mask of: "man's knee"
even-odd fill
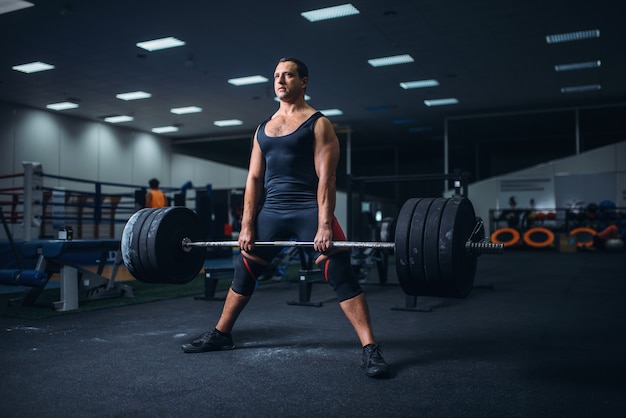
[[[319,266],[322,271],[325,278],[331,285],[334,289],[340,302],[350,299],[362,293],[361,287],[351,265],[350,257],[350,253],[346,251],[342,251],[327,257],[318,263]]]
[[[231,289],[238,294],[245,296],[251,296],[256,286],[257,279],[267,267],[265,265],[241,255],[235,261],[235,266],[233,280],[231,285]]]

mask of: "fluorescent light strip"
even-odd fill
[[[125,115],[122,115],[118,116],[112,116],[104,118],[105,121],[111,123],[119,123],[133,121],[134,119],[133,117]]]
[[[417,120],[415,119],[397,119],[392,121],[393,124],[397,124],[398,125],[402,124],[417,123]]]
[[[403,89],[424,88],[429,87],[439,86],[438,80],[430,79],[428,80],[421,80],[415,81],[401,82],[400,85]]]
[[[432,127],[413,127],[408,129],[408,132],[412,133],[416,133],[432,131]]]
[[[254,84],[263,83],[269,81],[269,79],[260,75],[253,75],[255,76],[251,76],[236,78],[229,79],[228,82],[229,83],[236,86],[240,86]]]
[[[61,102],[49,104],[46,107],[46,108],[58,111],[66,110],[76,108],[80,107],[79,106],[78,104],[65,101],[67,102]]]
[[[339,109],[327,109],[323,110],[320,110],[320,111],[324,116],[328,117],[332,116],[336,116],[343,115],[343,112]]]
[[[561,93],[571,93],[584,92],[601,90],[601,85],[593,84],[595,85],[585,85],[577,86],[565,87],[561,88]]]
[[[592,61],[576,63],[565,64],[555,65],[555,71],[559,72],[564,71],[580,70],[583,69],[597,68],[601,66],[601,60],[595,60],[597,61]]]
[[[56,66],[45,63],[37,61],[35,62],[14,66],[11,69],[22,72],[27,74],[36,72],[50,70],[55,68]]]
[[[172,108],[170,111],[175,114],[182,115],[182,114],[197,113],[202,111],[202,108],[195,106],[186,106],[188,107]]]
[[[546,41],[548,44],[568,42],[600,37],[600,32],[599,28],[594,30],[589,30],[566,33],[556,34],[546,36]]]
[[[445,98],[443,99],[436,99],[424,100],[424,104],[427,106],[435,106],[448,105],[455,104],[459,103],[458,99],[454,98]]]
[[[179,129],[178,127],[174,126],[162,126],[164,127],[160,127],[152,128],[151,130],[152,132],[160,134],[165,133],[177,132]]]
[[[222,120],[214,121],[214,125],[221,127],[238,126],[243,124],[244,123],[240,120],[236,119],[232,119],[228,120]]]
[[[311,97],[305,94],[305,101],[308,101],[312,98]],[[278,97],[274,97],[274,100],[278,102],[280,102],[280,99]]]
[[[143,91],[134,91],[136,92],[131,92],[118,94],[117,93],[116,98],[127,101],[140,99],[149,98],[152,96],[151,94]]]
[[[176,38],[172,37],[163,38],[147,41],[137,43],[136,46],[149,51],[153,51],[175,47],[181,46],[185,45],[185,42]]]
[[[369,58],[368,62],[371,66],[376,67],[395,65],[414,62],[414,60],[411,56],[407,54],[392,56],[370,59]]]
[[[0,14],[3,14],[29,7],[34,6],[34,4],[26,1],[18,0],[4,0],[0,2]]]
[[[300,15],[311,22],[315,22],[325,20],[343,17],[351,15],[360,14],[359,10],[355,8],[352,4],[345,4],[341,5],[330,7],[303,12]]]

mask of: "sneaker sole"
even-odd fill
[[[210,347],[206,347],[182,346],[181,349],[186,353],[198,353],[214,351],[223,351],[232,350],[236,347],[233,345],[231,346]]]

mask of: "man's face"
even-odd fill
[[[294,62],[288,61],[286,62],[280,62],[277,66],[274,75],[274,87],[276,96],[280,99],[296,98],[303,94],[307,81],[307,77],[301,79],[297,71],[297,66]]]

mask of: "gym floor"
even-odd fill
[[[159,417],[200,416],[219,417],[328,417],[351,416],[406,417],[622,417],[626,408],[626,282],[624,253],[591,252],[563,254],[552,251],[509,251],[501,256],[480,256],[475,290],[465,299],[418,298],[418,305],[432,308],[432,312],[411,312],[390,309],[405,306],[405,296],[395,282],[395,271],[391,266],[388,286],[379,286],[374,272],[365,287],[376,333],[387,361],[392,365],[392,377],[386,381],[367,378],[359,366],[361,352],[357,338],[326,284],[313,285],[312,301],[325,301],[322,307],[290,306],[286,302],[298,298],[297,285],[281,281],[260,287],[240,318],[233,334],[237,350],[185,355],[179,347],[214,325],[221,311],[222,302],[200,301],[189,297],[33,320],[0,317],[0,417]]]

